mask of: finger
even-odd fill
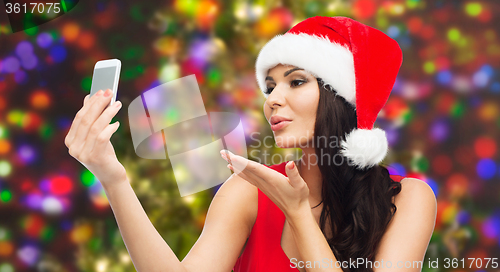
[[[257,187],[259,187],[257,183],[250,177],[244,173],[243,172],[235,173],[237,172],[233,173],[239,176],[251,184]],[[234,171],[233,167],[229,165],[229,168]]]
[[[85,115],[89,108],[92,103],[98,99],[101,94],[102,96],[102,90],[101,90],[91,97],[89,96],[86,97],[87,101],[84,100],[84,105],[76,114],[65,140],[65,144],[69,147],[69,145],[73,143],[76,132],[78,130],[80,123],[82,119]]]
[[[90,131],[85,141],[84,146],[82,150],[82,154],[90,154],[94,148],[95,143],[97,138],[101,133],[109,124],[112,119],[117,113],[121,108],[122,103],[120,101],[116,101],[113,105],[107,108],[103,113],[94,123],[90,129]]]
[[[224,149],[220,151],[221,155],[221,156],[237,170],[242,171],[244,170],[255,171],[256,168],[259,168],[260,164],[243,157],[234,154],[228,150]]]
[[[114,132],[118,129],[119,125],[119,124],[118,120],[117,122],[107,125],[107,126],[98,136],[95,142],[94,148],[92,152],[96,151],[97,152],[103,152],[107,147],[109,141]]]
[[[111,99],[111,95],[107,97],[102,94],[91,104],[80,122],[80,123],[76,132],[73,144],[77,147],[83,147],[84,142],[87,137],[90,130],[94,123],[102,113],[104,109]]]
[[[254,173],[258,172],[257,168],[263,167],[263,165],[240,156],[235,155],[229,151],[225,149],[223,149],[220,153],[223,158],[231,165],[232,165],[233,170],[236,173],[244,172],[245,173],[250,177],[254,179],[258,182],[263,182],[262,175],[259,176]],[[230,157],[226,157],[228,156],[228,153]]]
[[[85,106],[89,99],[90,98],[90,94],[87,94],[84,99],[84,106]]]
[[[304,182],[298,171],[297,166],[296,166],[294,161],[291,161],[287,163],[285,167],[287,176],[288,176],[290,184],[292,187],[296,188]]]

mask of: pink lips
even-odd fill
[[[275,115],[270,118],[271,129],[274,131],[280,130],[281,129],[288,125],[290,122],[291,124],[291,120],[287,118],[281,116]]]
[[[282,121],[280,122],[275,125],[271,125],[271,129],[274,131],[280,130],[281,129],[288,125],[288,124],[292,122],[290,121]]]

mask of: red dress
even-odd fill
[[[258,188],[258,214],[245,248],[242,254],[237,260],[234,267],[234,272],[259,272],[263,271],[284,272],[296,272],[300,270],[290,267],[292,263],[281,247],[281,237],[286,217],[282,211],[262,192]],[[274,165],[268,167],[286,175],[285,166],[287,162]],[[405,177],[396,175],[391,175],[392,180],[399,181]]]

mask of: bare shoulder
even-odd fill
[[[251,184],[240,176],[233,174],[221,186],[214,197],[213,201],[219,201],[228,205],[234,205],[235,210],[239,210],[244,217],[249,233],[252,228],[257,216],[258,206],[258,188]]]
[[[257,188],[240,177],[236,175],[232,175],[225,181],[216,193],[209,207],[201,235],[182,262],[187,271],[201,271],[205,272],[230,271],[234,265],[249,235],[256,219],[258,193]]]
[[[415,220],[423,220],[420,222],[426,222],[434,227],[434,224],[437,213],[437,201],[434,193],[431,187],[425,182],[416,178],[408,178],[401,179],[401,192],[395,196],[394,203],[396,205],[397,209],[395,216],[396,222],[402,219],[408,222]]]
[[[378,250],[376,254],[376,259],[390,260],[394,264],[400,261],[410,261],[411,264],[414,261],[422,261],[434,229],[436,217],[437,207],[436,197],[430,186],[424,181],[414,178],[405,178],[400,181],[401,185],[401,192],[395,196],[394,203],[397,209],[384,234],[380,242]],[[414,271],[421,271],[416,269]]]
[[[401,185],[401,192],[395,196],[395,201],[396,207],[398,203],[401,205],[414,204],[415,202],[419,202],[426,205],[432,206],[436,206],[436,199],[433,191],[431,187],[425,182],[419,179],[415,178],[406,177],[400,181]]]

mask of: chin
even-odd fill
[[[275,138],[276,145],[280,148],[295,148],[297,144],[297,141],[295,136],[280,132],[274,134]]]

